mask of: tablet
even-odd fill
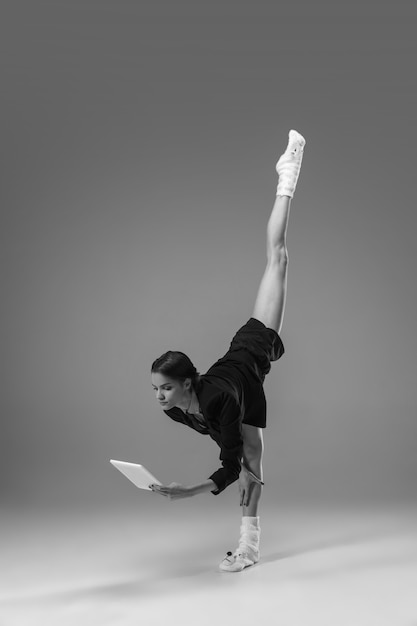
[[[161,485],[162,483],[158,480],[142,465],[118,460],[110,460],[110,463],[115,467],[140,489],[150,490],[149,485],[154,484]]]

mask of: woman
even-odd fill
[[[290,130],[288,146],[275,167],[279,176],[276,200],[267,227],[267,265],[260,284],[251,319],[236,334],[227,353],[209,369],[205,375],[200,376],[189,358],[184,353],[168,351],[152,364],[152,383],[157,399],[165,413],[172,419],[211,436],[219,446],[222,466],[204,482],[187,487],[174,483],[168,486],[151,485],[153,491],[171,499],[184,498],[207,492],[217,495],[233,482],[239,480],[240,500],[242,519],[239,545],[233,554],[229,552],[220,564],[221,571],[237,572],[259,561],[260,528],[258,510],[263,484],[262,456],[263,452],[263,430],[266,425],[266,405],[263,387],[264,380],[271,367],[271,362],[280,358],[285,350],[279,335],[283,320],[286,294],[288,257],[286,246],[286,235],[291,199],[294,194],[302,162],[305,140],[298,132]]]

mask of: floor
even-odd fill
[[[417,508],[410,505],[307,506],[293,505],[270,506],[262,512],[262,559],[258,564],[238,574],[218,572],[217,566],[227,550],[236,548],[239,518],[222,504],[207,509],[202,495],[198,507],[195,500],[168,503],[165,499],[151,511],[142,504],[135,508],[114,510],[111,506],[98,510],[58,511],[39,514],[32,511],[10,512],[3,517],[1,544],[0,626],[105,626],[162,625],[166,623],[201,626],[226,623],[295,626],[417,626]]]

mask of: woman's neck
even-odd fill
[[[184,400],[179,407],[182,411],[189,413],[193,413],[199,410],[199,403],[198,399],[194,390],[192,389],[185,397],[184,395]]]

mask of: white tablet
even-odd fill
[[[114,466],[139,488],[142,489],[150,490],[149,485],[154,484],[161,485],[162,483],[158,480],[142,465],[133,463],[115,460],[110,460],[110,463]]]

